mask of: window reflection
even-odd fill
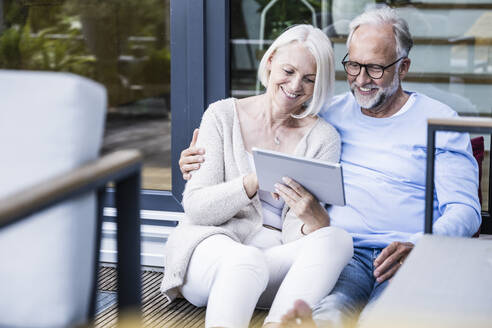
[[[104,153],[123,148],[139,148],[144,156],[143,187],[153,189],[171,189],[170,158],[170,83],[169,0],[34,0],[30,1],[0,0],[0,68],[28,70],[44,70],[70,72],[90,78],[104,84],[107,89],[109,103],[105,138],[103,148]]]
[[[311,23],[321,28],[332,40],[335,52],[336,72],[335,93],[347,92],[346,78],[341,61],[346,52],[345,43],[349,29],[348,25],[350,21],[366,9],[385,3],[395,8],[408,22],[415,44],[409,55],[412,61],[409,73],[402,84],[405,89],[420,92],[447,104],[463,116],[492,116],[492,105],[489,94],[492,81],[492,0],[473,1],[459,0],[400,1],[344,0],[231,0],[231,92],[233,97],[245,97],[259,92],[259,84],[256,79],[256,72],[262,52],[283,29],[294,24]],[[488,169],[483,171],[482,186],[485,201],[488,198]],[[488,161],[490,149],[490,139],[486,137],[485,147]],[[313,8],[316,14],[310,13]]]

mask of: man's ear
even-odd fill
[[[407,73],[408,73],[411,63],[411,61],[409,57],[402,59],[402,62],[400,66],[399,67],[399,74],[400,80],[403,80]]]

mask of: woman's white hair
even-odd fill
[[[313,116],[318,114],[325,103],[329,103],[333,94],[335,76],[334,71],[334,58],[332,45],[329,39],[320,29],[316,28],[311,25],[304,24],[302,25],[294,25],[285,31],[272,43],[263,56],[259,65],[258,72],[258,78],[265,88],[268,84],[270,72],[267,68],[268,61],[280,47],[287,45],[294,42],[298,42],[309,50],[315,59],[316,63],[316,75],[313,94],[312,98],[307,107],[301,114],[291,116],[298,118],[302,118],[311,115]]]
[[[346,43],[348,49],[352,38],[353,34],[360,25],[366,24],[379,25],[390,24],[392,25],[396,43],[396,53],[397,57],[407,57],[413,45],[413,41],[409,29],[407,22],[397,14],[395,10],[385,6],[380,8],[371,10],[363,13],[352,20],[349,26],[350,32]]]

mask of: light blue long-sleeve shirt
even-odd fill
[[[393,241],[409,241],[415,243],[424,230],[427,129],[427,117],[454,117],[458,114],[446,105],[419,93],[410,93],[410,99],[401,110],[402,114],[386,118],[375,118],[364,115],[352,94],[347,93],[336,97],[329,106],[324,109],[320,115],[337,129],[341,136],[342,144],[342,153],[341,158],[347,205],[343,207],[334,206],[329,209],[332,225],[344,228],[353,235],[355,247],[384,247]],[[472,154],[469,135],[465,133],[438,132],[436,139],[435,180],[435,193],[433,233],[452,236],[471,236],[477,231],[481,223],[480,206],[478,198],[478,165]]]

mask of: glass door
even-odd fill
[[[108,106],[104,141],[102,153],[127,148],[136,148],[142,152],[144,159],[142,187],[146,189],[171,190],[171,121],[170,98],[170,0],[104,0],[100,1],[66,0],[28,1],[0,0],[0,68],[7,69],[70,72],[90,78],[104,85],[108,93]]]

